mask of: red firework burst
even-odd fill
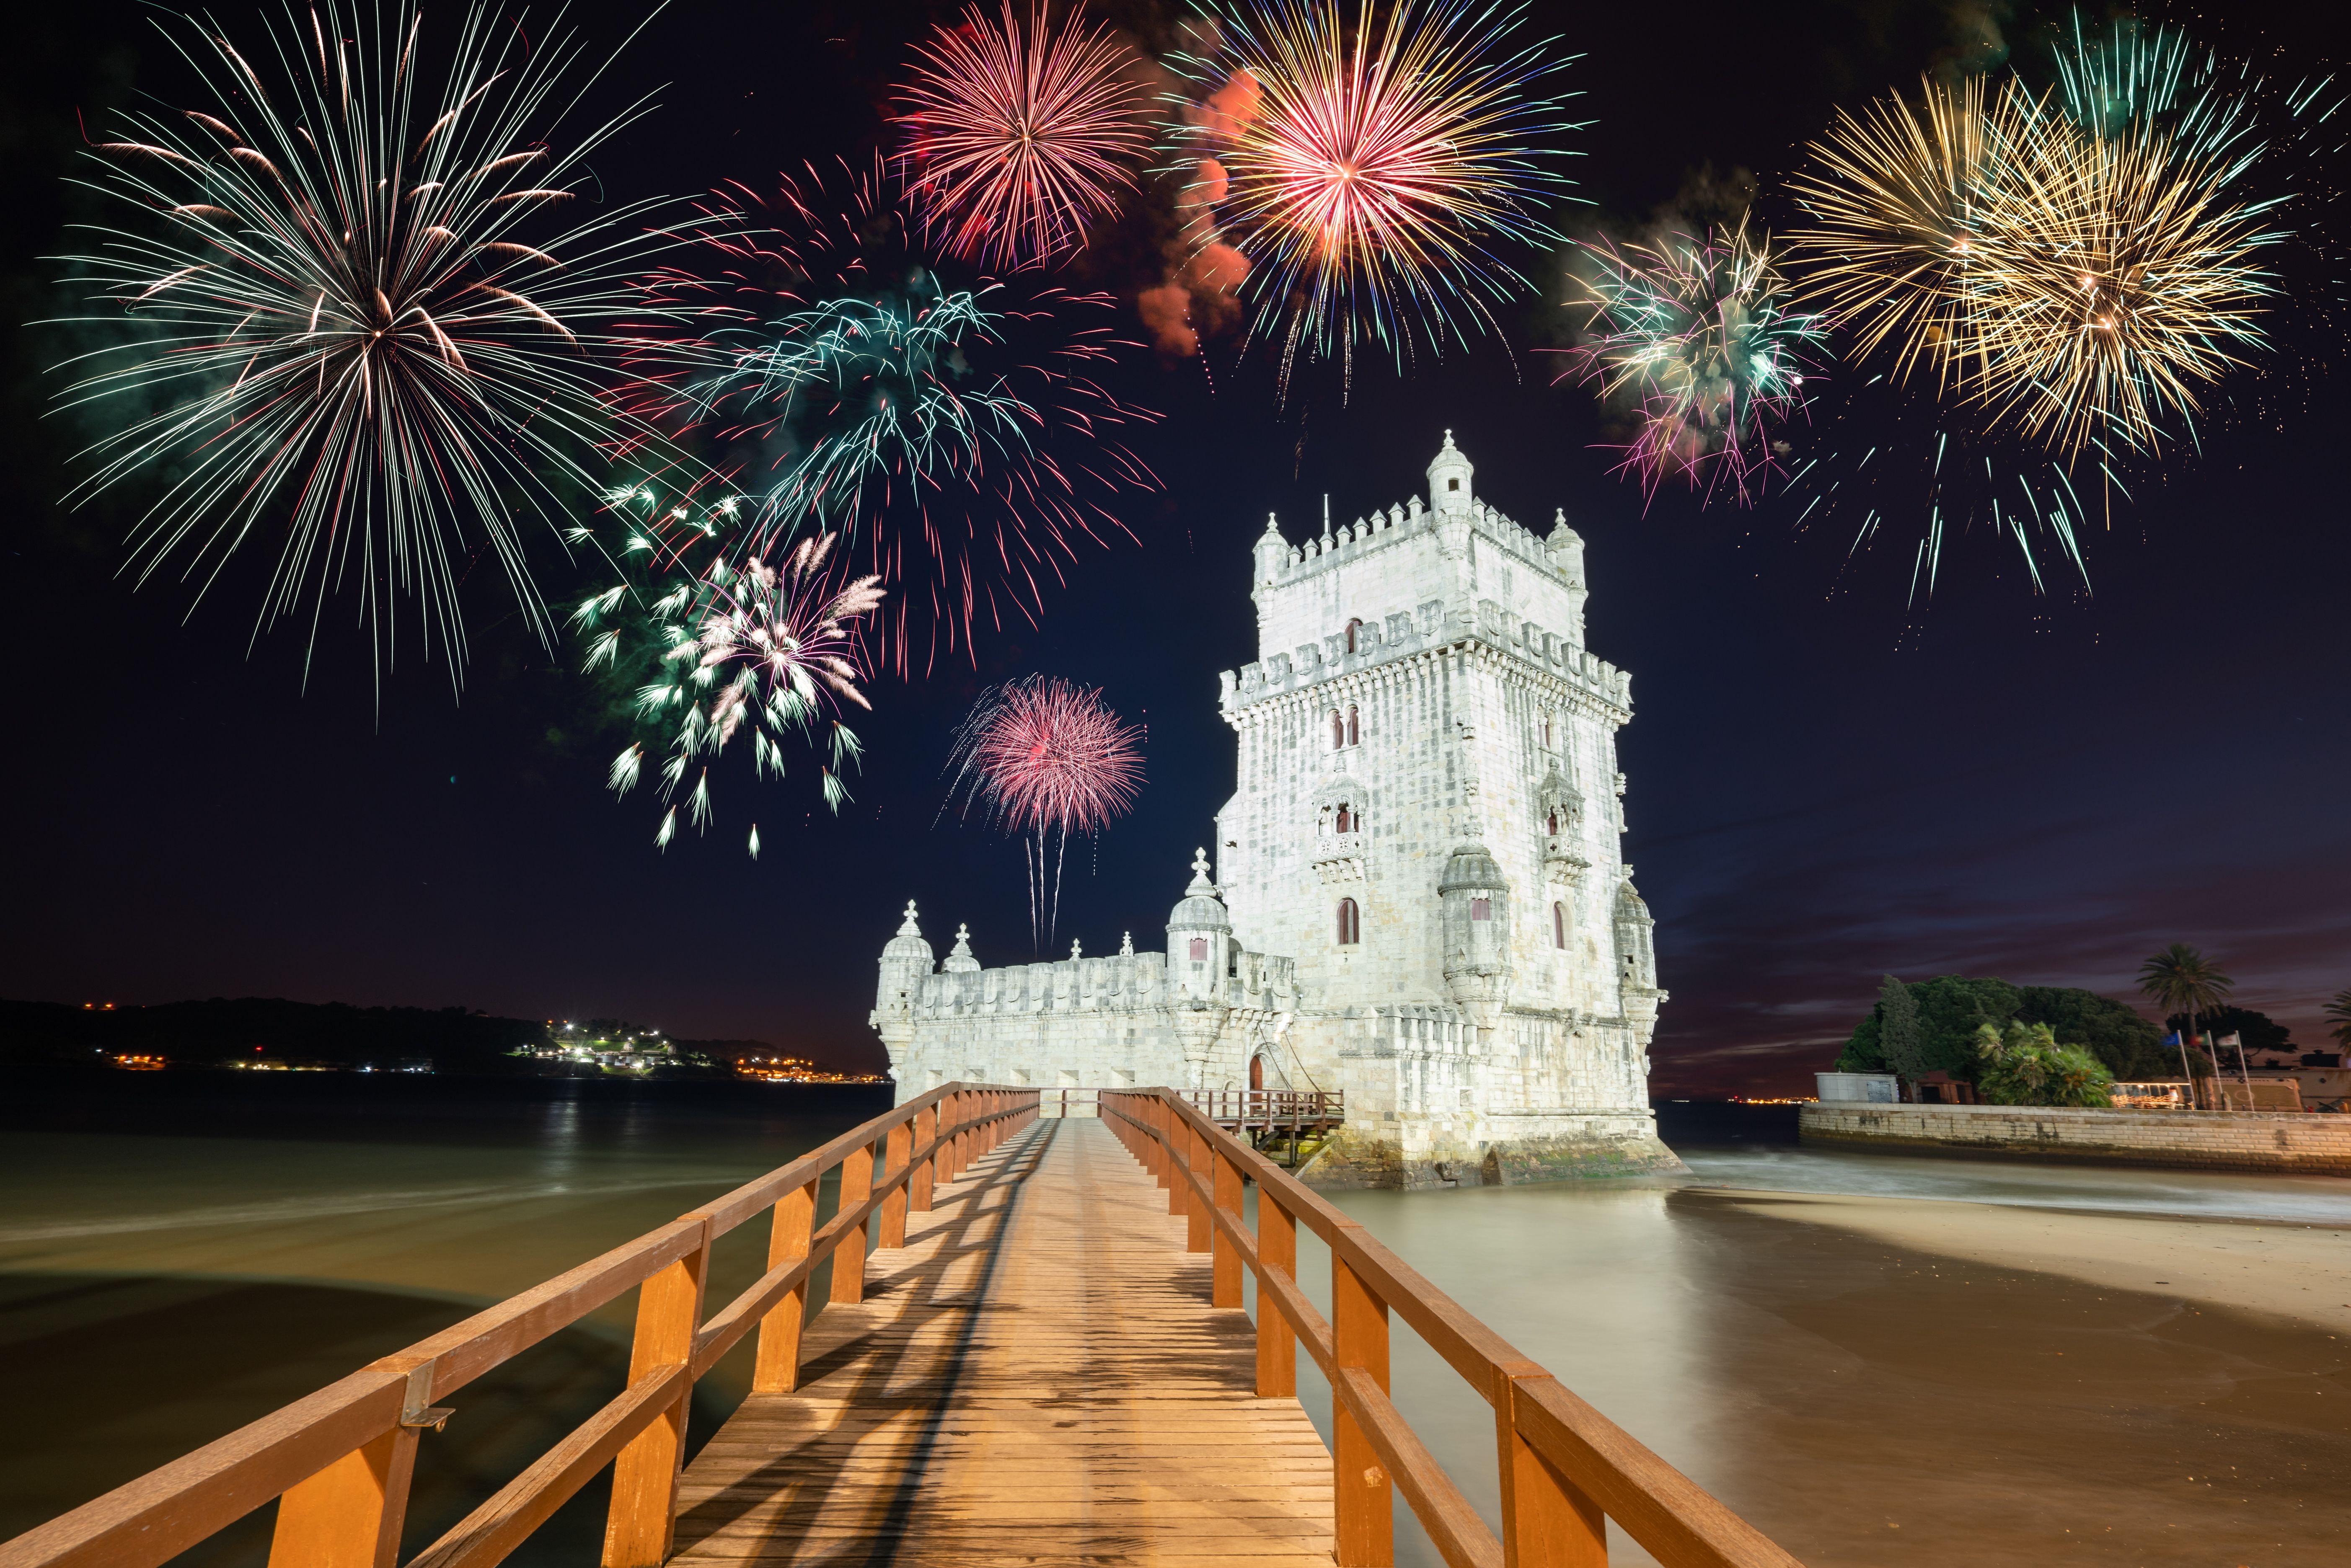
[[[949,251],[1006,267],[1081,245],[1087,222],[1116,210],[1118,190],[1134,186],[1131,165],[1148,145],[1134,53],[1102,27],[1071,16],[1057,27],[1049,26],[1043,4],[1031,4],[1025,32],[1007,0],[998,20],[973,5],[957,27],[940,26],[901,96],[913,193]]]
[[[983,695],[958,731],[950,762],[957,773],[953,792],[984,807],[1004,831],[1027,837],[1034,932],[1040,950],[1056,925],[1061,866],[1070,835],[1097,833],[1131,806],[1143,781],[1141,727],[1126,726],[1099,693],[1057,677],[1032,676],[1001,685]]]

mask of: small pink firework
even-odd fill
[[[998,21],[974,5],[956,27],[940,26],[901,96],[912,193],[951,253],[1006,267],[1082,245],[1087,223],[1117,210],[1119,190],[1134,186],[1131,166],[1150,142],[1134,72],[1138,57],[1100,25],[1088,25],[1073,16],[1050,27],[1042,0],[1032,0],[1025,31],[1008,0]]]
[[[1081,687],[1058,677],[1032,676],[996,687],[982,695],[957,732],[951,764],[957,771],[953,793],[985,807],[1001,830],[1027,837],[1034,933],[1040,951],[1056,929],[1061,866],[1070,835],[1097,833],[1131,806],[1142,784],[1141,728],[1127,726],[1102,701],[1099,689]]]

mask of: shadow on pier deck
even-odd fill
[[[1037,1091],[953,1084],[923,1095],[695,1212],[355,1374],[0,1547],[0,1568],[152,1568],[276,1500],[270,1568],[396,1568],[416,1446],[471,1380],[633,1289],[637,1293],[630,1380],[622,1394],[408,1563],[406,1568],[491,1568],[608,1466],[613,1473],[603,1568],[895,1563],[923,1568],[1323,1563],[1379,1568],[1393,1563],[1393,1499],[1399,1489],[1450,1568],[1593,1568],[1605,1563],[1611,1519],[1669,1568],[1796,1568],[1787,1554],[1571,1393],[1325,1202],[1173,1091],[1101,1092],[1098,1118],[1040,1118]],[[1492,1406],[1501,1500],[1498,1530],[1470,1506],[1387,1396],[1391,1314],[1400,1319]],[[693,1382],[756,1333],[754,1393],[683,1467]],[[706,1313],[703,1290],[716,1239],[761,1214],[770,1216],[768,1272],[731,1303]],[[1326,1322],[1295,1282],[1299,1226],[1330,1245],[1332,1315]],[[1332,1383],[1335,1441],[1327,1449],[1293,1396],[1301,1346]],[[838,1208],[818,1226],[820,1184],[839,1171]],[[807,1292],[830,1261],[829,1300],[811,1314]],[[1242,1312],[1244,1272],[1258,1281],[1257,1321]],[[1243,1221],[1245,1184],[1259,1187],[1255,1226]]]

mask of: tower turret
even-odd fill
[[[1445,432],[1443,446],[1427,468],[1431,508],[1442,516],[1467,516],[1473,508],[1474,496],[1472,485],[1475,465],[1456,445],[1450,429]]]
[[[1289,548],[1279,528],[1276,514],[1269,512],[1265,531],[1259,536],[1254,547],[1254,587],[1260,588],[1270,586],[1277,580],[1288,563]]]
[[[1567,523],[1562,507],[1555,511],[1555,526],[1545,544],[1552,566],[1567,590],[1573,613],[1573,625],[1564,629],[1577,645],[1583,643],[1583,607],[1588,591],[1584,573],[1584,542],[1580,534]]]
[[[896,935],[885,945],[880,960],[876,1006],[868,1021],[878,1030],[894,1062],[899,1052],[913,1040],[912,1011],[921,979],[934,972],[934,951],[920,933],[914,903],[910,899]]]
[[[1454,849],[1439,883],[1445,980],[1456,1002],[1480,1030],[1494,1029],[1508,992],[1510,977],[1509,883],[1496,861],[1483,843],[1470,840]]]
[[[970,948],[967,924],[959,924],[955,945],[948,956],[940,967],[943,973],[962,973],[979,972],[982,967]]]
[[[1173,909],[1167,925],[1168,976],[1176,1028],[1194,1083],[1201,1082],[1210,1051],[1224,1023],[1228,1007],[1224,984],[1233,942],[1230,916],[1210,875],[1204,846],[1196,851],[1192,866],[1195,875],[1183,898]]]

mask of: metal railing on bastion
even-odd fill
[[[756,1327],[755,1391],[789,1392],[797,1387],[807,1288],[818,1265],[833,1260],[830,1301],[862,1301],[869,1224],[880,1247],[904,1246],[908,1209],[928,1211],[935,1184],[948,1181],[1037,1115],[1037,1091],[955,1083],[930,1092],[682,1218],[365,1368],[0,1546],[0,1568],[152,1568],[277,1499],[269,1568],[393,1568],[419,1436],[454,1413],[434,1403],[635,1287],[639,1287],[627,1388],[409,1563],[408,1568],[490,1568],[608,1465],[615,1469],[601,1561],[605,1568],[656,1568],[670,1552],[692,1385]],[[772,1209],[768,1272],[705,1322],[703,1292],[715,1239]],[[820,1180],[839,1167],[838,1212],[820,1229],[813,1227]]]
[[[1241,1308],[1245,1267],[1258,1281],[1257,1391],[1259,1397],[1293,1396],[1300,1343],[1328,1378],[1333,1396],[1334,1557],[1339,1568],[1387,1568],[1394,1561],[1392,1488],[1398,1487],[1449,1568],[1597,1568],[1607,1561],[1606,1521],[1612,1520],[1667,1568],[1800,1568],[1795,1559],[1558,1382],[1301,1182],[1225,1132],[1179,1092],[1162,1090],[1100,1092],[1101,1116],[1169,1192],[1169,1213],[1186,1215],[1188,1250],[1210,1253],[1214,1305]],[[1389,1317],[1393,1311],[1493,1407],[1501,1495],[1502,1536],[1499,1541],[1389,1400]],[[1333,1320],[1327,1323],[1296,1284],[1297,1227],[1301,1223],[1330,1246]],[[1243,1222],[1245,1182],[1259,1186],[1255,1231]]]

